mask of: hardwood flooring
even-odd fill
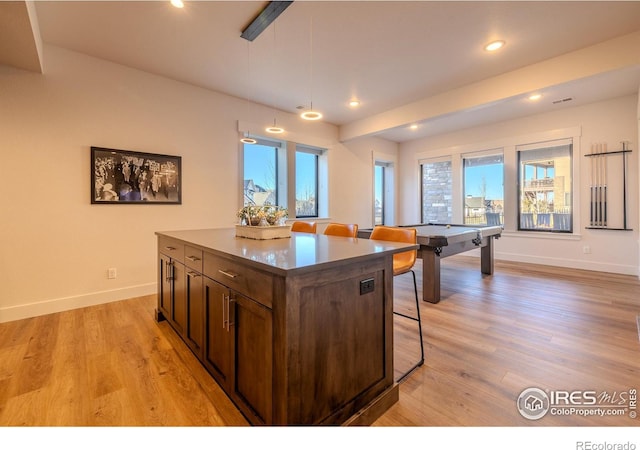
[[[400,401],[373,424],[377,426],[639,426],[640,420],[624,416],[586,417],[575,415],[549,415],[535,422],[522,417],[515,406],[518,396],[525,388],[536,387],[545,390],[587,390],[614,395],[640,388],[640,345],[636,320],[640,310],[640,281],[635,277],[497,261],[494,276],[482,276],[477,258],[458,256],[442,260],[442,299],[439,304],[421,303],[426,362],[400,385]],[[245,426],[247,422],[167,323],[154,322],[155,296],[149,296],[0,324],[0,426]],[[396,316],[395,342],[396,372],[401,374],[420,355],[416,322]],[[414,299],[410,273],[395,279],[396,309],[413,313]],[[421,284],[419,261],[415,271]]]

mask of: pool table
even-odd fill
[[[417,240],[420,247],[417,256],[423,260],[423,300],[437,304],[440,300],[440,259],[449,256],[479,248],[481,252],[481,273],[491,275],[494,270],[493,240],[499,238],[502,232],[502,226],[465,225],[445,224],[418,224],[414,225],[401,225],[405,227],[417,228]],[[358,231],[358,238],[369,238],[372,229],[362,229]]]

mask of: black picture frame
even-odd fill
[[[181,171],[181,157],[91,146],[91,204],[182,204]]]

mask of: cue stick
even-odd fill
[[[597,148],[598,144],[595,144],[594,149],[594,155],[592,159],[593,160],[594,180],[594,207],[593,222],[593,226],[597,226],[598,222],[598,189],[597,185],[598,181],[598,164],[597,157],[598,150]]]
[[[603,146],[603,157],[602,155],[603,161],[603,179],[604,201],[603,222],[603,226],[606,227],[607,225],[607,153],[607,147],[606,142]]]
[[[603,198],[602,195],[602,158],[601,154],[602,148],[602,144],[597,144],[597,150],[598,156],[596,157],[597,161],[597,225],[598,227],[602,226]]]
[[[600,201],[599,194],[599,144],[596,144],[596,148],[595,151],[596,155],[594,156],[595,170],[595,187],[596,201],[595,203],[596,207],[595,218],[595,222],[594,226],[599,226],[599,205],[600,207],[599,199]]]
[[[595,181],[595,161],[593,155],[590,159],[590,225],[594,227],[595,221],[595,185],[594,187]],[[591,155],[595,154],[595,149],[592,143],[591,150]]]

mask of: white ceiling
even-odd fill
[[[185,9],[176,9],[167,1],[103,1],[36,1],[37,18],[42,41],[117,63],[253,101],[296,114],[313,99],[313,109],[324,112],[324,120],[342,127],[415,102],[640,30],[640,1],[604,2],[443,1],[296,1],[251,44],[239,35],[268,2],[238,1],[185,1]],[[374,134],[397,142],[531,113],[530,106],[515,98],[424,119],[418,132],[409,132],[405,124],[389,129],[382,125]],[[572,105],[638,92],[640,84],[640,64],[604,75],[579,77],[549,88],[538,111],[553,107],[551,100],[572,97]],[[495,38],[508,42],[502,51],[490,55],[481,47]],[[362,102],[358,109],[351,109],[346,103],[353,97]]]

